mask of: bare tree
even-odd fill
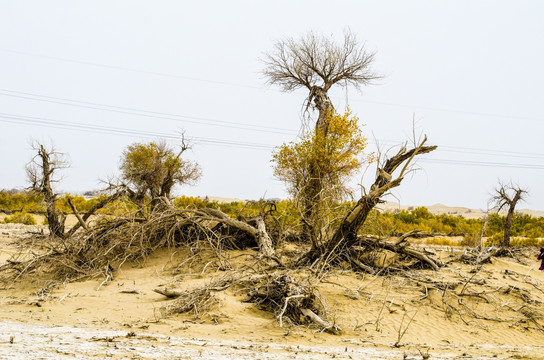
[[[495,190],[490,202],[492,204],[492,208],[499,212],[507,207],[508,207],[505,223],[504,236],[501,247],[510,247],[510,233],[512,221],[516,205],[520,201],[524,201],[527,194],[526,190],[512,183],[506,184],[499,182],[498,186]]]
[[[306,88],[309,92],[306,104],[308,108],[313,101],[315,109],[320,113],[316,123],[316,129],[327,132],[327,116],[335,109],[328,95],[328,91],[333,85],[344,86],[351,85],[358,88],[362,85],[366,85],[382,77],[370,70],[374,59],[374,53],[368,52],[353,33],[346,31],[343,43],[339,44],[330,38],[323,36],[319,36],[311,32],[297,40],[290,38],[278,41],[273,52],[266,54],[264,61],[265,65],[264,74],[268,79],[269,83],[281,86],[284,91],[292,91],[302,87]]]
[[[89,229],[87,222],[95,212],[124,195],[125,195],[126,189],[120,189],[99,201],[90,209],[85,214],[80,214],[73,202],[71,197],[67,196],[67,201],[78,221],[79,222],[66,231],[65,226],[66,214],[57,208],[58,195],[53,188],[53,184],[60,181],[56,176],[59,170],[69,167],[66,154],[61,152],[56,151],[54,147],[46,148],[42,143],[34,142],[31,147],[36,153],[32,159],[26,166],[27,176],[31,185],[30,189],[35,192],[42,194],[46,205],[46,213],[49,229],[52,236],[64,239],[70,238],[78,229],[82,228],[88,231]]]
[[[56,151],[54,147],[47,148],[42,144],[34,142],[31,148],[37,153],[26,166],[26,170],[29,181],[31,190],[43,194],[46,207],[46,213],[49,229],[51,234],[64,239],[64,231],[65,215],[56,208],[57,195],[53,190],[52,185],[60,180],[54,177],[58,171],[69,166],[65,154],[60,152]]]
[[[353,33],[347,31],[344,35],[343,43],[336,43],[333,39],[323,36],[319,36],[311,32],[297,40],[290,38],[276,42],[274,51],[265,55],[264,61],[265,65],[264,73],[270,84],[279,85],[285,91],[291,91],[301,88],[306,88],[309,92],[306,102],[306,111],[312,106],[319,113],[313,130],[318,137],[327,138],[330,120],[335,111],[334,107],[328,95],[328,91],[333,85],[344,86],[351,85],[357,88],[381,77],[370,69],[374,58],[374,53],[368,52]],[[308,165],[307,179],[304,183],[306,204],[302,214],[303,234],[313,238],[317,232],[310,224],[316,215],[324,193],[323,172],[318,162]],[[316,239],[311,238],[312,243],[316,244]]]

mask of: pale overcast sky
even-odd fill
[[[195,142],[190,158],[199,162],[204,174],[197,186],[179,188],[177,194],[255,199],[261,197],[287,197],[284,185],[273,177],[270,162],[273,147],[296,139],[301,123],[301,106],[307,94],[302,90],[287,94],[267,85],[261,73],[263,66],[259,59],[278,39],[301,36],[309,31],[339,37],[349,27],[376,55],[374,69],[386,78],[359,91],[351,88],[331,92],[336,109],[345,109],[346,101],[359,117],[370,142],[379,141],[384,149],[410,139],[414,117],[417,133],[426,133],[430,144],[439,145],[439,150],[418,160],[420,169],[394,192],[402,205],[442,204],[485,209],[488,196],[499,180],[516,182],[531,192],[527,202],[520,207],[544,209],[544,133],[544,1],[255,1],[73,1],[0,0],[0,188],[26,187],[24,165],[31,157],[30,138],[54,144],[58,150],[69,153],[72,167],[64,171],[59,190],[78,192],[101,187],[98,181],[116,173],[122,151],[128,144],[165,137],[171,142],[181,130]],[[368,186],[373,180],[373,170],[368,170],[361,183]]]

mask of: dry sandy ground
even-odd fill
[[[470,273],[472,267],[454,261],[438,272],[418,271],[406,277],[396,276],[378,277],[337,270],[330,273],[319,287],[319,293],[334,320],[343,330],[342,335],[332,335],[311,327],[280,327],[272,314],[244,301],[247,297],[244,292],[234,288],[216,293],[218,304],[197,320],[190,313],[162,317],[160,309],[172,301],[154,292],[154,288],[168,285],[183,289],[192,289],[224,275],[211,264],[205,272],[184,268],[182,272],[172,272],[186,255],[181,250],[173,253],[165,250],[150,257],[145,263],[125,265],[116,271],[114,280],[104,283],[100,279],[64,284],[45,296],[38,291],[44,284],[42,280],[31,279],[0,290],[0,359],[110,358],[159,359],[396,359],[422,359],[426,353],[433,359],[544,359],[544,330],[513,309],[524,307],[520,294],[530,294],[532,303],[526,307],[536,319],[544,315],[544,274],[538,271],[538,262],[533,258],[497,260],[474,273]],[[17,250],[17,233],[27,231],[27,227],[1,225],[0,230],[0,265]],[[460,296],[452,300],[444,298],[447,292],[431,287],[432,282],[440,280],[447,284],[459,282],[456,292],[481,296]],[[435,248],[435,252],[445,261],[463,249]],[[226,255],[233,261],[248,254],[243,252],[232,252]],[[449,301],[459,313],[449,310],[445,304]],[[518,289],[519,293],[503,291],[511,287]],[[473,310],[459,311],[464,306]]]

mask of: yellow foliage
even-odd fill
[[[339,205],[349,192],[348,184],[350,177],[358,171],[364,162],[371,162],[372,158],[363,156],[363,152],[367,145],[367,139],[363,136],[358,123],[358,118],[352,115],[349,109],[344,114],[332,113],[327,116],[326,125],[302,136],[299,141],[283,144],[273,153],[274,175],[286,183],[300,215],[304,236],[308,236],[314,244],[322,237],[330,226],[333,219],[340,219],[347,209]]]
[[[364,162],[372,161],[371,156],[363,158],[362,153],[367,145],[367,139],[363,136],[358,124],[358,118],[352,115],[349,109],[342,115],[336,113],[328,115],[328,123],[327,132],[315,131],[305,135],[299,141],[281,145],[273,154],[274,175],[288,184],[289,190],[295,197],[305,190],[309,183],[311,174],[318,174],[324,190],[335,193],[334,200],[338,200],[344,193],[346,180],[358,170]]]
[[[134,187],[134,191],[140,196],[147,194],[154,198],[162,196],[169,197],[172,187],[176,184],[187,184],[194,183],[200,176],[200,170],[197,164],[182,159],[181,156],[185,148],[182,148],[177,154],[174,149],[163,142],[151,142],[146,144],[136,143],[128,146],[122,156],[120,168],[123,180]]]

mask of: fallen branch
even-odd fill
[[[336,325],[328,322],[322,319],[311,310],[306,308],[301,308],[300,311],[307,317],[315,323],[322,327],[325,331],[329,332],[335,335],[339,335],[341,333],[342,329]]]
[[[404,254],[410,256],[419,260],[423,263],[428,264],[433,270],[438,271],[444,264],[439,260],[435,259],[420,251],[414,249],[407,246],[406,243],[402,244],[392,243],[377,238],[366,236],[361,236],[357,239],[361,242],[360,243],[366,246],[382,248],[397,253]],[[366,248],[358,246],[353,246],[352,249],[359,251],[368,251]]]
[[[179,290],[171,290],[167,288],[162,289],[156,288],[158,289],[153,289],[154,292],[162,295],[172,299],[176,298],[183,295],[183,294],[187,292]]]
[[[121,290],[120,293],[131,294],[136,294],[141,295],[142,293],[142,292],[136,289],[131,289],[133,290]]]
[[[89,230],[88,226],[85,222],[81,216],[79,212],[73,203],[71,197],[67,197],[67,199],[68,203],[77,219],[79,223],[85,230]]]
[[[307,295],[300,294],[299,295],[295,295],[289,296],[285,298],[284,305],[279,315],[278,314],[279,323],[280,327],[283,327],[283,316],[285,313],[287,309],[288,304],[291,299],[301,298],[305,298],[306,296]],[[306,309],[301,309],[301,310],[304,314],[304,311],[302,310],[308,310]]]

